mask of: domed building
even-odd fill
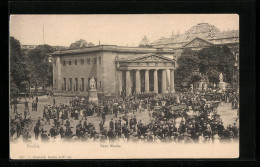
[[[239,52],[239,30],[235,30],[221,31],[216,27],[215,26],[208,23],[198,23],[198,24],[192,27],[183,34],[172,34],[170,38],[165,38],[163,37],[151,43],[151,46],[155,48],[166,49],[173,49],[175,52],[174,56],[179,57],[184,49],[186,48],[190,48],[193,50],[199,50],[205,47],[214,46],[221,46],[226,45],[230,48],[234,55],[238,56]]]
[[[139,44],[139,47],[151,47],[151,44],[149,40],[145,35]]]
[[[198,23],[198,24],[192,27],[183,34],[177,33],[178,34],[173,34],[168,38],[162,37],[152,43],[151,42],[151,47],[156,48],[160,50],[168,49],[172,49],[174,52],[173,56],[177,59],[182,53],[185,48],[189,48],[193,50],[200,50],[203,48],[214,46],[228,46],[236,59],[236,61],[234,65],[235,69],[234,74],[237,78],[238,77],[239,45],[239,30],[232,30],[222,31],[218,28],[215,26],[208,23]]]

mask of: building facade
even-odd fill
[[[88,48],[61,51],[57,51],[52,54],[53,60],[53,86],[54,94],[66,96],[88,95],[89,87],[89,81],[91,77],[94,77],[96,81],[96,89],[99,94],[111,96],[124,94],[128,96],[135,93],[138,94],[142,92],[150,92],[163,93],[174,92],[174,71],[176,67],[176,62],[173,56],[174,52],[172,49],[138,48],[140,47],[123,47],[111,45],[98,45],[100,46],[86,47]]]
[[[162,37],[154,42],[150,43],[149,39],[146,36],[141,40],[139,45],[140,47],[157,48],[171,49],[174,51],[174,55],[177,59],[182,53],[184,49],[188,48],[194,50],[200,50],[207,47],[216,46],[220,47],[225,46],[229,47],[235,58],[235,63],[233,69],[233,80],[232,85],[236,88],[238,87],[239,73],[239,30],[231,30],[221,31],[213,25],[206,23],[199,23],[191,28],[183,34],[177,33],[176,34],[172,33],[171,37]]]

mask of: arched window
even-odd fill
[[[70,59],[68,64],[71,65],[72,62],[71,61]]]
[[[67,65],[66,64],[66,61],[64,59],[63,61],[63,66]]]
[[[77,64],[77,59],[74,60],[75,64],[76,66]]]

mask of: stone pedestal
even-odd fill
[[[97,90],[95,89],[90,89],[88,92],[89,97],[89,101],[94,102],[98,102]]]
[[[226,86],[226,83],[224,82],[219,82],[219,88],[223,90],[225,90]]]

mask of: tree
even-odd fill
[[[184,50],[181,55],[177,61],[178,67],[176,70],[176,81],[183,82],[185,81],[190,82],[191,75],[194,71],[198,70],[199,66],[199,61],[198,56],[196,51],[192,51],[191,49],[184,49]]]
[[[199,65],[199,69],[202,74],[206,74],[209,78],[210,81],[214,82],[218,82],[218,75],[223,72],[223,77],[225,82],[231,82],[233,74],[232,75],[232,70],[235,62],[235,58],[228,47],[227,46],[217,47],[213,46],[213,47],[204,48],[198,52],[198,57],[200,61]]]
[[[21,50],[20,42],[13,37],[10,37],[10,90],[11,96],[15,96],[16,95],[20,92],[22,92],[26,91],[26,85],[23,84],[24,81],[28,81],[29,80],[28,73],[26,66],[25,57]]]
[[[39,45],[34,49],[28,52],[28,67],[30,70],[30,76],[29,74],[30,80],[30,85],[36,86],[35,87],[37,92],[37,87],[40,86],[47,86],[52,85],[52,80],[53,76],[52,71],[52,66],[51,62],[49,62],[50,57],[50,53],[54,52],[53,51],[53,49],[51,46],[47,45]]]
[[[220,83],[219,82],[219,78],[220,72],[216,70],[212,69],[210,69],[206,74],[208,77],[209,81],[213,83],[214,84]]]
[[[95,45],[91,42],[87,43],[87,41],[82,39],[81,39],[77,41],[76,42],[71,44],[69,48],[70,49],[76,49],[88,47],[94,46]]]
[[[232,82],[233,74],[233,69],[235,61],[235,57],[227,46],[218,47],[214,46],[212,47],[204,48],[197,52],[198,51],[193,51],[190,49],[185,49],[179,58],[177,62],[178,63],[178,67],[176,70],[176,81],[182,82],[184,81],[190,83],[199,82],[202,78],[202,76],[208,78],[210,82],[217,84],[219,81],[219,74],[222,73],[225,82]]]

